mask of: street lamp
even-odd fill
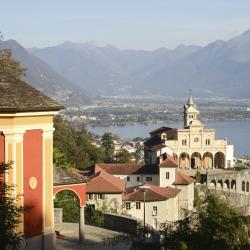
[[[140,186],[139,187],[139,188],[142,192],[143,190],[143,197],[144,207],[143,222],[144,223],[143,226],[144,224],[143,228],[144,242],[145,240],[146,229],[145,214],[146,216],[145,209],[145,205],[146,191],[150,189],[150,186],[144,185]]]

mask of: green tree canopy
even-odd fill
[[[70,165],[79,169],[84,169],[88,167],[88,166],[97,162],[103,162],[105,158],[105,153],[101,148],[97,148],[93,143],[93,139],[91,135],[87,131],[83,129],[80,131],[76,131],[60,116],[56,116],[54,120],[55,131],[54,132],[54,150],[55,148],[54,156],[55,164],[57,165],[62,163],[63,160],[63,166],[70,164]]]
[[[127,152],[129,151],[123,148],[122,147],[118,153],[115,158],[116,158],[116,162],[119,163],[127,163],[131,162],[132,158],[132,157],[131,153]]]
[[[0,166],[0,250],[6,250],[8,245],[14,250],[18,250],[23,239],[22,233],[18,231],[19,224],[21,223],[21,216],[24,211],[24,207],[17,205],[17,201],[21,198],[18,196],[14,197],[13,192],[15,190],[15,186],[9,185],[3,180],[2,176],[11,168],[11,164],[5,164],[1,163]]]
[[[102,146],[104,151],[106,155],[106,157],[105,161],[108,162],[113,162],[114,160],[114,152],[115,148],[114,143],[114,139],[112,133],[104,133],[101,140],[102,140]]]
[[[250,249],[249,238],[249,230],[250,222],[248,218],[243,216],[236,210],[228,205],[217,196],[217,194],[209,191],[206,195],[202,204],[196,208],[196,211],[192,211],[186,214],[185,219],[172,223],[166,223],[162,231],[164,249],[175,250],[180,249],[180,242],[186,245],[189,250],[221,250]]]

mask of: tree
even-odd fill
[[[136,142],[135,147],[134,157],[136,162],[140,162],[142,160],[143,154],[143,145],[140,144],[140,142]]]
[[[11,56],[12,55],[10,50],[6,49],[2,50],[0,50],[0,81],[1,83],[8,82],[14,82],[20,80],[24,76],[24,72],[25,70],[21,67],[20,63],[12,59]]]
[[[164,249],[175,250],[180,249],[180,241],[187,246],[187,249],[196,250],[202,249],[205,250],[219,250],[248,249],[250,248],[249,239],[249,231],[250,223],[249,218],[243,216],[236,210],[228,205],[217,196],[217,194],[207,190],[206,196],[203,201],[203,204],[197,207],[196,211],[186,212],[184,219],[173,223],[166,223],[162,230],[163,245]]]
[[[17,203],[20,198],[19,194],[15,197],[12,192],[15,190],[15,186],[9,185],[4,181],[3,177],[6,172],[8,175],[8,171],[11,167],[10,164],[5,164],[1,163],[0,166],[0,250],[4,250],[8,246],[12,247],[10,248],[14,250],[18,250],[23,239],[23,234],[17,230],[21,222],[21,216],[25,210],[23,206],[18,206]]]
[[[114,161],[113,156],[114,158],[114,149],[115,151],[114,141],[112,133],[104,133],[101,140],[102,142],[102,147],[106,155],[105,163],[106,162],[112,162]]]
[[[132,159],[132,157],[131,153],[127,152],[129,151],[123,148],[122,147],[116,156],[116,162],[119,163],[130,163]]]
[[[102,148],[98,148],[92,144],[93,140],[92,136],[84,129],[80,131],[77,131],[60,116],[56,116],[54,119],[54,124],[55,128],[54,135],[54,150],[57,152],[54,152],[54,158],[57,165],[63,163],[61,162],[65,160],[64,164],[68,164],[79,169],[84,169],[93,164],[97,162],[103,162],[105,158],[105,154]]]

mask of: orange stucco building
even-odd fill
[[[22,249],[53,249],[54,240],[53,201],[53,118],[62,107],[62,106],[22,81],[10,83],[0,83],[0,91],[1,95],[0,108],[0,162],[12,162],[12,168],[5,175],[5,181],[16,186],[13,195],[22,195],[20,199],[17,201],[19,205],[31,205],[32,207],[28,213],[24,213],[19,230],[24,234],[25,239],[23,242]]]

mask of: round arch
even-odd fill
[[[180,154],[179,159],[179,167],[182,168],[188,168],[189,170],[190,166],[190,158],[188,154],[189,153],[184,152]]]
[[[213,168],[213,154],[210,152],[205,152],[203,155],[203,167],[208,168]]]
[[[236,182],[237,181],[233,180],[231,182],[231,190],[236,190]]]
[[[217,187],[223,190],[223,181],[222,180],[218,180],[217,183]]]
[[[220,152],[217,152],[214,156],[214,167],[217,168],[225,168],[225,157],[224,153]]]
[[[229,190],[230,188],[230,183],[228,179],[227,179],[224,181],[225,187],[223,188]]]
[[[244,192],[246,191],[246,186],[245,181],[242,181],[242,184],[241,191]]]
[[[216,181],[214,179],[210,181],[210,185],[211,187],[216,189]]]
[[[192,152],[191,159],[191,168],[200,168],[202,165],[202,158],[200,153],[198,152],[194,152],[193,154]]]

